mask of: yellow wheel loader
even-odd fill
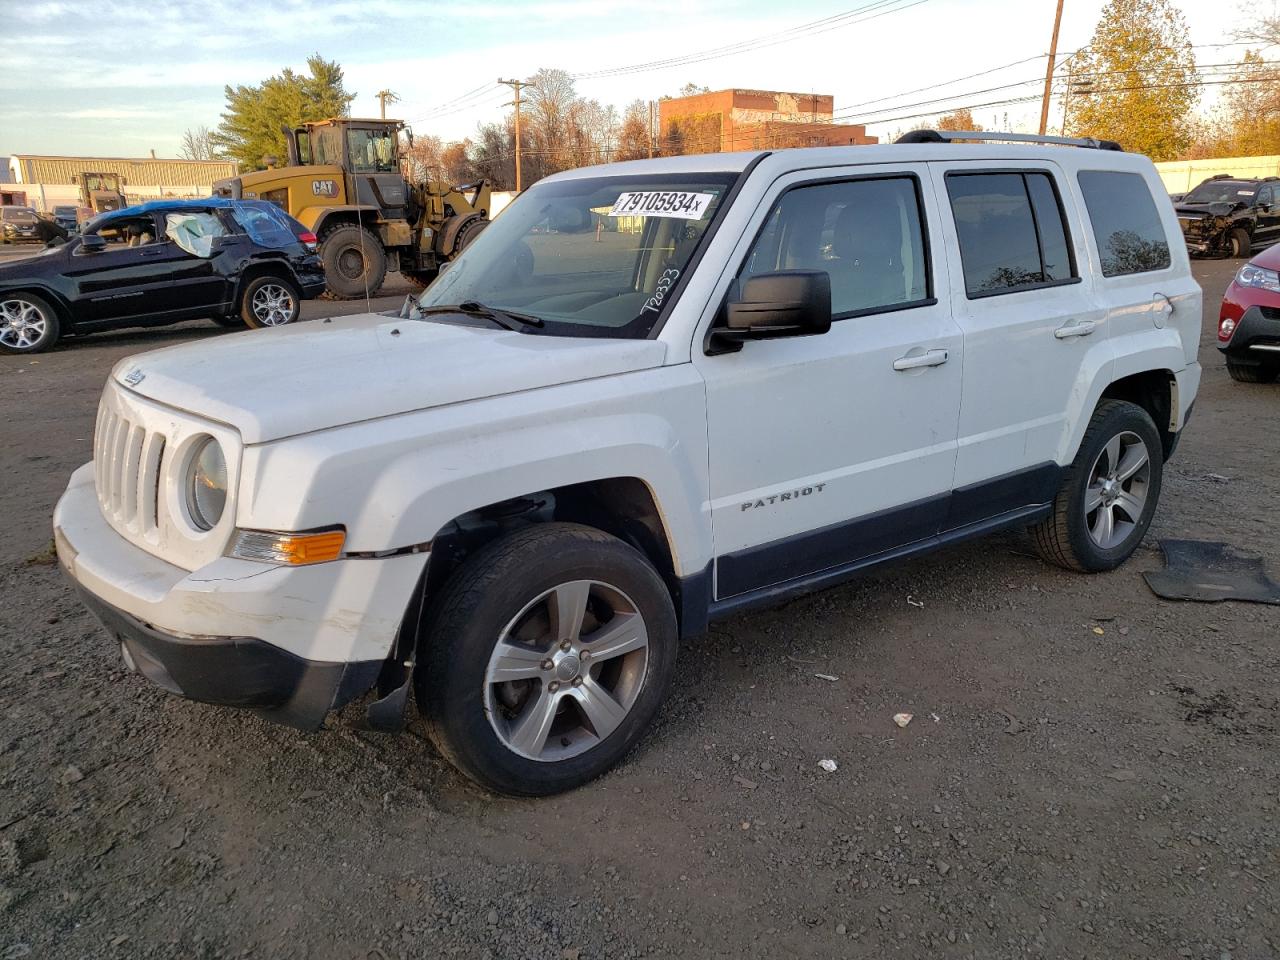
[[[411,182],[402,170],[399,144],[403,122],[392,120],[339,118],[307,123],[295,130],[285,130],[288,153],[287,165],[249,173],[214,183],[214,194],[239,199],[259,199],[276,203],[316,235],[331,297],[349,299],[377,293],[391,264],[409,281],[424,286],[487,225],[492,191],[488,180],[461,186],[434,181]]]

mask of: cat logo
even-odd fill
[[[312,180],[312,191],[315,196],[333,198],[338,196],[338,186],[337,181],[329,179]]]

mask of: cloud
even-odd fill
[[[132,119],[152,116],[157,112],[151,109],[129,108],[88,108],[79,110],[54,112],[52,115],[74,120],[114,120]]]

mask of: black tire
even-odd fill
[[[419,290],[425,289],[438,275],[436,271],[411,271],[401,270],[400,275],[407,283]]]
[[[245,285],[240,298],[239,319],[250,329],[272,328],[293,323],[298,320],[302,298],[299,289],[292,281],[275,275],[264,275],[253,278]]]
[[[491,221],[486,218],[478,218],[469,221],[462,226],[455,240],[453,256],[457,256],[486,229]]]
[[[328,295],[334,299],[354,299],[364,297],[367,291],[370,296],[376,295],[384,281],[387,270],[387,258],[381,242],[372,232],[357,224],[343,224],[326,232],[321,239],[319,251],[326,277]]]
[[[433,604],[425,647],[415,678],[415,690],[431,739],[460,771],[487,789],[514,796],[543,796],[573,789],[606,772],[633,746],[656,715],[671,686],[679,640],[671,597],[656,570],[638,550],[597,529],[566,523],[536,524],[494,541],[481,550],[452,577]],[[589,651],[592,633],[612,615],[599,620],[599,587],[620,591],[642,618],[648,640],[642,668],[631,667],[631,705],[609,734],[598,740],[589,730],[573,690],[561,690],[547,716],[557,718],[537,743],[553,751],[551,759],[538,760],[518,752],[497,733],[504,714],[521,707],[501,699],[491,723],[485,700],[500,689],[487,683],[491,656],[512,623],[533,623],[553,640],[549,610],[533,602],[556,587],[584,580],[597,581],[586,609],[592,612],[592,629],[582,633],[582,646]],[[586,660],[582,678],[574,677],[572,686],[609,683],[603,671],[625,660]],[[558,684],[556,671],[521,681],[526,697],[551,697]],[[562,655],[552,643],[543,654],[534,648],[533,659]],[[563,758],[553,758],[560,748],[583,750]]]
[[[1242,364],[1226,360],[1226,366],[1229,374],[1233,380],[1246,383],[1272,383],[1280,372],[1280,367],[1263,364]]]
[[[0,353],[11,354],[33,354],[48,350],[57,343],[61,334],[60,318],[56,309],[46,300],[36,295],[23,292],[0,294]],[[39,332],[35,332],[37,323]]]
[[[1079,572],[1099,572],[1113,569],[1128,559],[1143,539],[1158,503],[1162,480],[1163,458],[1160,434],[1149,414],[1139,406],[1125,401],[1103,400],[1096,408],[1075,459],[1067,471],[1053,505],[1053,513],[1029,529],[1038,552],[1045,561]],[[1085,497],[1092,481],[1095,466],[1104,466],[1103,452],[1109,443],[1122,436],[1137,436],[1145,444],[1147,457],[1146,476],[1128,481],[1129,486],[1119,488],[1127,494],[1140,479],[1143,486],[1143,505],[1137,518],[1129,517],[1130,526],[1119,542],[1104,546],[1091,535],[1089,517],[1098,515],[1085,510]],[[1112,471],[1117,464],[1105,464]]]
[[[222,327],[232,329],[243,329],[245,325],[241,317],[237,314],[233,314],[222,316],[215,316],[211,317],[214,323]]]
[[[1228,246],[1230,258],[1245,258],[1249,256],[1252,250],[1252,242],[1249,233],[1241,227],[1233,230],[1230,236]]]

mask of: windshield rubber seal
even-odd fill
[[[774,151],[764,151],[748,163],[726,193],[715,218],[702,237],[701,241],[654,322],[645,335],[645,339],[657,339],[684,292],[734,202],[752,173],[759,164]]]

